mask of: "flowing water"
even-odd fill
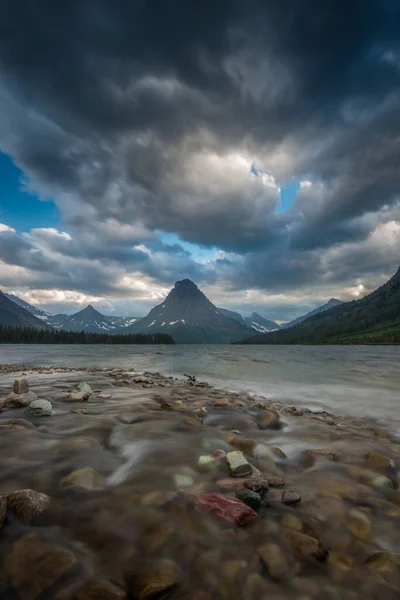
[[[0,345],[0,363],[20,363],[36,365],[54,365],[74,367],[87,366],[133,368],[139,372],[156,370],[168,375],[181,376],[186,373],[195,375],[225,389],[246,391],[282,401],[315,409],[320,408],[342,415],[367,416],[382,420],[395,426],[400,422],[400,346],[244,346],[212,345],[136,346],[104,346],[100,345],[68,346],[41,345],[33,346],[10,346]]]
[[[0,398],[5,400],[22,363],[31,392],[52,403],[52,416],[42,417],[7,402],[0,413],[0,598],[7,600],[163,600],[395,600],[400,598],[400,518],[399,347],[165,346],[4,346],[0,347]],[[83,381],[93,389],[89,401],[71,401],[71,395]],[[247,476],[237,477],[229,461],[239,449]],[[46,496],[25,496],[27,488]],[[194,386],[183,374],[198,376]]]

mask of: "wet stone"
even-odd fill
[[[298,504],[301,500],[301,495],[295,490],[286,490],[270,489],[268,493],[265,497],[263,504],[266,505],[276,503],[281,503],[289,505]]]
[[[328,556],[328,551],[321,542],[317,539],[308,535],[287,528],[284,532],[284,537],[288,543],[292,546],[297,553],[302,556],[311,556],[320,561],[325,561]]]
[[[207,451],[211,453],[218,450],[222,450],[226,452],[232,451],[232,446],[225,441],[218,438],[204,438],[202,441],[202,447]]]
[[[347,522],[347,527],[357,538],[362,540],[367,541],[371,538],[371,523],[369,517],[362,511],[354,508],[349,511]]]
[[[249,506],[254,510],[259,510],[261,503],[261,495],[248,489],[240,489],[235,492],[236,497]]]
[[[84,468],[76,470],[63,478],[60,483],[60,489],[65,490],[73,490],[77,491],[102,489],[104,486],[104,477],[103,477],[93,469],[89,467],[84,467]]]
[[[85,583],[77,592],[73,600],[129,600],[126,592],[112,583],[106,580],[93,580]]]
[[[384,471],[394,467],[395,465],[393,460],[386,456],[376,451],[372,451],[367,454],[367,463],[368,467],[377,470],[382,470]]]
[[[81,382],[77,387],[79,391],[89,395],[92,394],[92,389],[90,385],[85,382]]]
[[[47,417],[52,415],[52,405],[49,401],[45,400],[35,400],[30,403],[25,410],[25,414],[31,417]]]
[[[128,591],[132,596],[138,600],[151,600],[164,597],[178,587],[181,580],[181,571],[177,564],[171,560],[165,559],[166,560],[153,561],[143,564],[137,565],[137,570],[127,574],[126,581]]]
[[[252,474],[253,469],[244,456],[242,452],[238,451],[233,451],[227,453],[226,457],[231,473],[233,477],[244,477]]]
[[[24,377],[17,377],[19,378],[15,378],[13,386],[13,392],[16,394],[23,394],[29,392],[29,385],[27,379]]]
[[[26,600],[37,600],[60,581],[64,581],[65,576],[73,570],[78,564],[78,560],[75,554],[64,548],[41,538],[38,534],[30,533],[14,543],[8,553],[2,558],[2,582],[10,592],[16,594],[16,597]],[[1,597],[7,598],[7,594]]]
[[[22,407],[28,406],[32,402],[38,399],[37,395],[33,391],[28,391],[21,394],[17,394],[14,392],[12,392],[7,396],[6,401],[9,406]]]
[[[243,502],[239,499],[217,493],[208,493],[197,498],[196,503],[197,508],[201,509],[216,515],[234,524],[241,525],[252,518],[257,517],[257,513]]]
[[[282,548],[277,543],[268,542],[259,547],[257,552],[266,568],[269,575],[272,579],[279,581],[289,578],[291,573],[291,569],[288,561]]]
[[[332,462],[335,462],[339,460],[339,458],[337,454],[333,452],[329,449],[323,448],[317,448],[315,449],[310,449],[305,451],[304,454],[306,457],[310,457],[316,459],[323,459],[328,460]]]
[[[257,422],[259,429],[263,430],[268,429],[274,429],[276,430],[281,428],[281,423],[278,415],[273,412],[269,410],[265,410],[259,417]]]
[[[90,393],[86,391],[75,391],[73,392],[72,392],[67,396],[62,399],[62,401],[67,403],[80,402],[88,401],[90,397]]]
[[[7,516],[11,516],[19,522],[25,524],[34,524],[39,521],[49,507],[50,502],[50,498],[46,495],[30,489],[25,489],[21,490],[17,490],[7,495]]]
[[[252,456],[253,449],[255,445],[255,441],[249,438],[245,438],[235,434],[231,434],[227,437],[227,441],[230,446],[236,449],[249,456]]]

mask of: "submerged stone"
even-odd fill
[[[288,561],[282,548],[278,544],[271,542],[267,542],[257,549],[258,554],[260,557],[262,562],[266,568],[269,575],[272,579],[279,581],[287,579],[291,575],[291,570]]]
[[[129,600],[126,592],[112,583],[106,580],[93,580],[85,583],[76,593],[75,600]]]
[[[244,456],[242,452],[238,451],[227,452],[226,458],[232,475],[232,476],[237,477],[244,477],[252,474],[253,470],[252,467]]]
[[[226,452],[232,451],[232,446],[225,441],[218,438],[204,438],[202,441],[202,447],[207,451],[211,453],[218,450],[223,450]]]
[[[24,489],[20,490],[17,490],[7,495],[7,514],[12,516],[21,523],[26,524],[33,524],[40,519],[47,509],[50,503],[50,498],[46,495],[31,489]]]
[[[209,493],[201,496],[196,500],[196,506],[201,509],[205,510],[218,516],[221,518],[237,525],[241,525],[251,518],[257,517],[257,513],[251,508],[239,499],[217,493]]]
[[[25,411],[26,415],[33,417],[47,417],[52,415],[52,405],[49,401],[45,400],[35,400],[29,404]]]
[[[83,468],[72,472],[61,480],[60,485],[60,489],[67,490],[89,490],[102,489],[104,486],[104,477],[102,476],[93,469],[89,467],[85,467]]]
[[[260,509],[261,503],[261,497],[258,493],[248,489],[240,489],[235,492],[236,497],[242,501],[256,511]]]
[[[17,407],[21,407],[28,406],[32,402],[38,399],[38,397],[35,393],[31,391],[27,391],[27,392],[19,394],[12,392],[7,396],[6,400],[7,404],[13,406]]]
[[[181,573],[180,569],[176,563],[169,559],[165,559],[142,564],[138,564],[137,569],[127,574],[126,579],[127,587],[130,594],[138,600],[151,600],[164,597],[178,587],[181,579]]]

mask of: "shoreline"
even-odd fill
[[[300,409],[239,392],[228,392],[204,382],[116,368],[33,367],[29,365],[0,365],[0,391],[3,398],[11,391],[14,378],[24,372],[31,392],[53,404],[52,417],[28,416],[26,408],[4,407],[0,415],[0,507],[3,497],[9,505],[0,537],[0,553],[5,559],[5,577],[0,578],[0,593],[20,593],[26,583],[13,569],[29,546],[31,584],[59,599],[75,600],[78,590],[88,588],[78,598],[90,600],[90,589],[101,590],[105,598],[150,600],[156,589],[167,598],[205,600],[233,598],[251,600],[268,595],[275,598],[372,598],[395,598],[400,591],[400,544],[397,533],[400,522],[400,494],[398,489],[399,439],[369,419],[339,418],[327,412]],[[15,507],[14,490],[27,488],[49,499],[42,514],[27,518]],[[40,582],[33,573],[44,543],[50,552],[61,557]],[[63,568],[68,560],[81,567],[81,575]]]

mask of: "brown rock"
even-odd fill
[[[33,392],[29,391],[22,394],[17,394],[12,392],[7,396],[6,401],[7,406],[22,407],[28,406],[32,402],[38,399],[37,395]]]
[[[7,501],[6,496],[0,496],[0,530],[4,524],[6,518],[7,510]]]
[[[290,505],[299,503],[301,501],[301,497],[300,493],[295,490],[291,489],[292,490],[286,490],[270,489],[268,493],[265,498],[265,504],[276,503],[281,503]]]
[[[273,412],[269,410],[265,410],[260,415],[257,422],[259,429],[263,430],[268,429],[280,429],[281,427],[279,416]]]
[[[178,587],[181,579],[181,572],[176,563],[168,559],[164,559],[143,564],[138,567],[137,571],[130,573],[126,576],[126,580],[128,591],[134,597],[138,600],[150,600],[158,598]]]
[[[329,449],[319,448],[315,449],[310,449],[305,451],[304,454],[306,456],[311,457],[316,459],[320,458],[334,462],[338,461],[339,460],[338,455],[333,452]]]
[[[101,489],[104,485],[104,477],[102,476],[93,469],[89,467],[86,467],[72,472],[63,478],[60,483],[60,489],[67,490],[90,490]]]
[[[238,436],[234,434],[230,434],[226,439],[226,440],[231,446],[245,454],[251,456],[253,449],[255,445],[255,441],[249,438],[245,438]]]
[[[370,540],[371,536],[371,523],[369,518],[363,511],[352,508],[349,512],[347,520],[347,526],[350,531],[359,539],[366,541]]]
[[[27,379],[24,377],[17,377],[19,378],[15,378],[13,386],[13,392],[16,394],[23,394],[27,392],[29,392],[29,385]]]
[[[388,457],[378,452],[372,451],[367,454],[367,464],[369,468],[377,470],[384,470],[382,471],[388,470],[394,466],[394,462]]]
[[[281,521],[282,525],[285,527],[292,529],[296,531],[302,531],[303,529],[303,524],[299,518],[295,515],[293,514],[287,513],[282,516]]]
[[[269,487],[269,482],[267,479],[257,476],[251,476],[247,478],[228,478],[217,481],[216,485],[221,488],[225,490],[234,491],[242,489],[249,489],[258,493],[263,494],[268,491]]]
[[[2,570],[3,580],[8,587],[12,589],[18,598],[25,600],[36,600],[60,579],[65,577],[78,563],[77,557],[72,552],[41,538],[35,533],[31,533],[16,541],[2,560]]]
[[[75,600],[127,600],[128,598],[127,593],[122,589],[118,587],[106,580],[96,580],[87,582],[80,588],[75,597]]]
[[[287,579],[291,574],[291,569],[282,548],[277,543],[268,542],[259,547],[257,551],[271,578],[278,581]]]
[[[270,598],[270,591],[271,593],[270,587],[263,577],[258,573],[251,573],[247,576],[245,590],[246,588],[246,598],[258,598],[263,599]]]
[[[295,531],[291,529],[286,529],[284,532],[284,537],[299,555],[306,557],[307,556],[311,556],[320,561],[325,561],[328,556],[328,551],[319,540],[303,533]]]
[[[7,495],[7,514],[13,517],[21,523],[26,524],[33,524],[39,520],[48,508],[50,503],[50,498],[46,495],[30,489],[25,489],[21,490],[17,490]]]
[[[83,402],[88,401],[90,397],[90,393],[86,391],[75,391],[73,392],[72,392],[67,396],[63,398],[62,397],[62,401],[68,403],[79,402]]]
[[[214,406],[214,407],[219,408],[227,408],[231,405],[230,404],[229,400],[225,399],[219,399],[215,401]]]
[[[273,446],[275,447],[271,447],[271,451],[278,457],[284,459],[288,458],[287,457],[287,456],[279,447]]]

